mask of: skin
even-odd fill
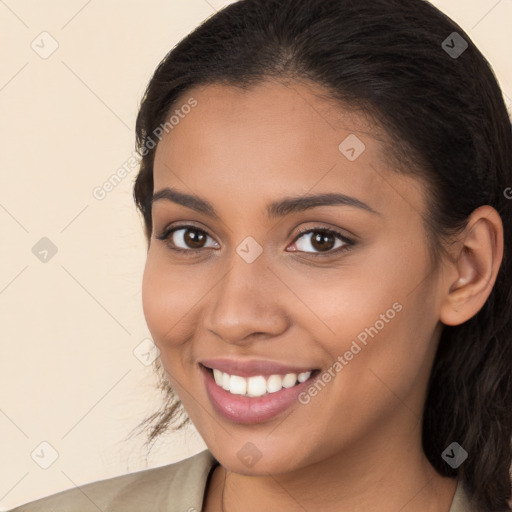
[[[177,105],[193,96],[199,104],[158,143],[154,168],[154,192],[168,186],[211,201],[221,220],[163,199],[153,204],[153,229],[143,280],[143,304],[146,320],[169,378],[201,436],[221,465],[212,472],[205,492],[204,511],[298,510],[408,512],[449,511],[457,481],[437,475],[421,449],[421,420],[427,384],[443,323],[456,326],[478,313],[492,289],[503,254],[503,229],[498,212],[486,205],[473,212],[466,230],[450,248],[450,256],[434,267],[429,257],[422,215],[426,208],[424,184],[414,178],[396,173],[384,154],[386,134],[361,113],[347,111],[319,94],[323,90],[312,84],[268,81],[245,91],[224,85],[208,85],[188,91]],[[360,332],[373,325],[397,301],[403,307],[306,406],[296,402],[282,414],[264,423],[239,425],[220,417],[209,401],[198,366],[200,359],[219,357],[271,360],[326,370],[347,351]],[[276,219],[266,218],[266,204],[282,197],[335,192],[355,196],[379,213],[375,214],[352,206],[322,206]],[[296,239],[299,228],[334,228],[356,242],[349,251],[322,257],[310,233]],[[209,234],[201,249],[189,257],[170,250],[173,241],[178,247],[193,250],[176,232],[165,242],[154,237],[175,221],[190,223]],[[367,147],[355,161],[348,160],[337,147],[349,134],[355,134]],[[236,253],[236,247],[249,235],[262,246],[263,253],[250,265]],[[248,441],[257,447],[262,458],[249,468],[236,455]]]

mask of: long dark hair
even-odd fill
[[[152,230],[151,207],[155,145],[171,112],[194,86],[218,83],[247,88],[269,78],[308,81],[323,86],[333,100],[369,113],[386,130],[394,142],[389,154],[396,164],[396,171],[420,177],[428,184],[429,206],[425,220],[431,254],[436,262],[444,249],[444,241],[465,227],[470,213],[480,205],[491,204],[500,214],[504,227],[504,258],[492,292],[479,313],[459,326],[444,326],[431,375],[423,419],[423,449],[430,462],[441,475],[460,478],[481,508],[488,511],[509,510],[512,424],[512,201],[510,197],[512,182],[512,140],[511,125],[502,94],[489,63],[459,26],[425,0],[239,0],[207,19],[164,57],[147,86],[136,122],[137,148],[143,159],[134,186],[134,200],[143,217],[148,245]],[[180,402],[163,373],[160,361],[156,363],[166,400],[161,409],[139,424],[148,431],[148,444],[167,429],[179,429],[188,421]],[[468,452],[467,461],[453,470],[440,455],[455,440]]]

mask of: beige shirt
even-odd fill
[[[31,502],[11,510],[11,512],[201,512],[208,475],[218,463],[209,450],[205,450],[193,456],[173,464],[98,481],[60,492]],[[478,512],[477,508],[471,504],[464,488],[459,480],[449,512]]]

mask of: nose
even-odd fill
[[[270,338],[274,336],[278,336],[287,329],[289,322],[285,309],[286,288],[276,275],[275,271],[269,267],[267,260],[263,254],[249,264],[237,252],[233,251],[227,270],[220,282],[212,288],[203,316],[204,328],[213,333],[225,342],[233,344],[245,344],[256,338]]]

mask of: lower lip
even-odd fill
[[[287,409],[294,403],[298,403],[298,395],[310,386],[316,375],[316,372],[309,379],[290,388],[283,388],[279,391],[273,393],[269,393],[260,397],[251,397],[232,394],[216,384],[212,374],[202,366],[200,365],[208,396],[214,408],[220,415],[229,420],[236,423],[247,424],[260,423],[272,419]]]

